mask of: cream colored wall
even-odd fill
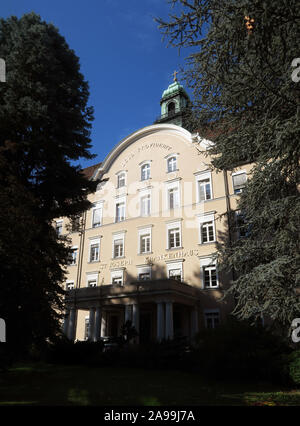
[[[197,215],[210,212],[215,212],[215,229],[218,240],[226,230],[224,218],[219,219],[220,215],[226,211],[226,204],[224,180],[223,173],[212,171],[212,189],[213,199],[200,203],[196,203],[196,180],[195,173],[207,170],[210,163],[209,158],[199,152],[199,145],[194,143],[178,128],[158,132],[140,137],[120,153],[102,177],[109,180],[89,199],[93,202],[104,201],[102,227],[92,228],[92,210],[88,211],[86,217],[86,229],[84,240],[83,260],[80,287],[86,287],[86,274],[93,272],[98,273],[98,284],[111,284],[111,270],[116,267],[125,268],[125,280],[129,282],[137,278],[137,265],[147,264],[150,259],[153,263],[154,278],[164,277],[166,273],[166,261],[173,259],[183,259],[183,280],[191,285],[202,287],[202,283],[200,279],[200,257],[209,256],[215,251],[216,247],[215,243],[199,244],[199,226]],[[165,191],[165,183],[169,182],[180,177],[181,197],[181,208],[170,212],[164,207]],[[152,186],[152,201],[159,193],[159,203],[152,203],[152,215],[148,217],[140,217],[139,210],[134,208],[139,202],[138,190]],[[181,220],[182,232],[182,249],[167,250],[166,225],[172,220]],[[138,254],[138,227],[152,225],[152,253],[145,255]],[[112,258],[112,251],[113,233],[118,231],[125,231],[125,255],[123,259],[117,260]],[[126,220],[115,224],[115,198],[120,195],[126,195]],[[100,237],[100,262],[89,263],[89,240],[94,237]],[[140,181],[140,163],[147,160],[151,160],[151,179],[144,181]],[[178,172],[167,173],[166,156],[173,153],[178,154],[177,159]],[[117,182],[117,173],[122,170],[126,171],[127,187],[116,190]],[[235,196],[233,195],[232,172],[227,172],[231,207],[235,206]],[[76,285],[77,275],[77,266],[69,266],[68,271],[68,280],[73,280]],[[221,296],[220,290],[211,290],[208,302]],[[80,246],[79,234],[75,233],[71,235],[74,245]],[[250,171],[251,166],[244,166],[239,169]]]

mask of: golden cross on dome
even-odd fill
[[[176,71],[175,70],[173,74],[174,78],[174,82],[177,81],[177,76],[178,72]]]

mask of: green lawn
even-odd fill
[[[15,366],[5,373],[0,373],[0,405],[97,405],[101,406],[114,405],[225,405],[300,405],[300,390],[284,390],[277,386],[261,383],[253,384],[237,383],[211,382],[201,379],[200,375],[178,371],[150,370],[118,368],[90,368],[79,366],[62,366],[22,364]]]

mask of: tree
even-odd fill
[[[299,56],[298,40],[300,29],[299,4],[293,0],[255,1],[243,0],[172,0],[174,12],[167,21],[158,18],[161,30],[171,45],[194,50],[188,57],[184,76],[194,95],[194,112],[189,124],[192,129],[199,129],[204,137],[209,131],[214,134],[214,144],[208,152],[213,158],[213,167],[223,170],[231,170],[244,163],[254,163],[246,189],[241,195],[238,207],[243,213],[248,231],[247,237],[222,244],[218,251],[218,258],[221,269],[235,271],[233,282],[226,295],[234,295],[237,301],[234,312],[240,319],[257,318],[264,314],[285,328],[300,311],[299,270],[300,263],[299,248],[299,227],[300,208],[299,197],[300,83],[292,80],[292,61]]]
[[[89,181],[74,163],[80,158],[92,158],[90,134],[93,111],[88,105],[89,90],[88,85],[80,71],[79,60],[55,27],[41,20],[38,15],[31,13],[19,19],[15,17],[0,20],[0,57],[6,61],[6,83],[0,83],[0,294],[0,314],[7,322],[7,344],[20,353],[33,343],[40,345],[59,331],[59,312],[63,306],[63,292],[60,285],[64,279],[65,268],[71,251],[66,245],[67,239],[57,237],[52,220],[61,216],[73,218],[89,207],[88,194],[95,190],[96,182]]]

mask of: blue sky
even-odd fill
[[[40,0],[9,0],[2,2],[0,15],[5,18],[11,15],[21,16],[32,11],[36,12],[46,21],[54,24],[80,59],[81,71],[90,85],[90,105],[94,106],[95,112],[92,134],[92,152],[98,156],[94,160],[80,160],[81,167],[86,167],[104,159],[111,149],[123,138],[134,131],[151,124],[159,116],[160,110],[159,102],[163,91],[172,81],[172,73],[183,66],[187,51],[179,52],[177,48],[167,48],[167,41],[162,42],[162,37],[153,18],[157,16],[166,18],[171,11],[170,5],[164,0]]]

